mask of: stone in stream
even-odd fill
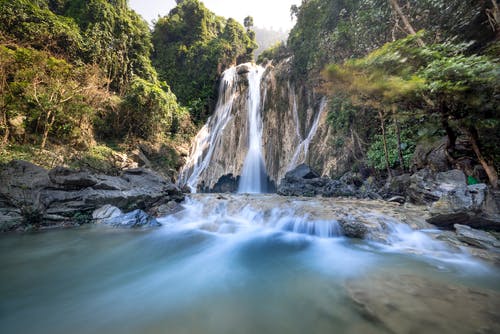
[[[364,239],[367,233],[368,233],[368,229],[366,225],[363,223],[356,220],[339,219],[341,220],[338,221],[343,233],[346,237],[353,238]]]
[[[153,217],[149,215],[143,211],[138,209],[128,213],[122,214],[104,219],[101,220],[101,223],[117,227],[137,228],[140,227],[158,227],[162,225]]]
[[[487,232],[479,230],[474,229],[469,226],[457,224],[454,224],[458,239],[470,245],[481,248],[486,249],[496,248],[500,252],[500,241],[491,234]]]

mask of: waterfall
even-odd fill
[[[323,97],[320,104],[319,110],[314,120],[310,130],[306,138],[300,142],[296,149],[288,166],[286,170],[291,170],[297,166],[299,162],[305,162],[308,154],[310,144],[316,133],[319,125],[319,122],[323,113],[326,108],[327,104],[327,98]],[[295,119],[296,107],[296,103],[294,100],[294,117]],[[298,115],[297,117],[297,125],[298,123]]]
[[[193,143],[189,157],[180,172],[179,181],[179,185],[187,185],[191,190],[191,192],[196,192],[200,176],[210,163],[214,150],[221,138],[223,131],[231,117],[231,111],[236,93],[237,73],[236,68],[232,67],[225,71],[223,74],[219,89],[219,95],[216,110],[196,136]]]
[[[266,190],[267,175],[262,153],[262,127],[260,82],[265,68],[259,66],[255,69],[252,69],[248,74],[249,89],[248,98],[248,126],[249,130],[248,143],[249,143],[248,152],[244,162],[238,192],[243,193],[260,193]]]

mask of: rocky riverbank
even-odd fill
[[[92,173],[84,170],[73,170],[61,167],[48,170],[24,161],[13,161],[0,167],[0,231],[41,229],[46,228],[73,226],[94,221],[93,212],[105,205],[111,205],[121,212],[114,211],[114,218],[125,213],[122,212],[133,212],[127,216],[130,226],[136,226],[151,225],[152,217],[161,214],[165,214],[183,200],[184,196],[177,186],[151,170],[143,168],[138,168],[125,170],[118,176],[113,176]]]
[[[285,196],[328,197],[348,197],[362,199],[374,199],[403,204],[415,205],[421,208],[422,217],[429,226],[446,230],[435,237],[457,247],[469,247],[471,253],[480,257],[491,260],[496,263],[500,263],[500,244],[498,237],[500,230],[500,192],[492,189],[485,184],[467,185],[465,174],[459,170],[452,170],[434,173],[427,169],[422,169],[413,174],[404,174],[391,178],[384,183],[378,182],[372,177],[363,178],[360,174],[349,172],[338,180],[333,180],[327,177],[322,177],[308,166],[303,164],[286,174],[280,183],[277,190],[278,194]],[[347,225],[347,231],[353,231],[354,235],[360,235],[354,227]]]

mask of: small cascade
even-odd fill
[[[219,96],[215,112],[195,137],[188,160],[181,170],[179,178],[179,184],[188,186],[192,192],[196,192],[200,176],[208,166],[218,142],[220,141],[223,131],[230,119],[234,99],[236,94],[237,72],[235,66],[225,71],[223,74],[219,89]]]
[[[327,100],[324,96],[320,104],[319,110],[314,120],[310,130],[306,138],[300,142],[296,149],[288,166],[287,170],[291,170],[296,167],[299,163],[303,163],[306,159],[308,154],[310,144],[316,133],[319,125],[319,122],[323,113],[326,109],[327,104]],[[296,107],[295,96],[294,99],[294,119],[296,112]],[[297,125],[298,123],[298,115],[297,117]],[[300,134],[298,132],[299,136],[300,138]]]
[[[244,162],[238,190],[241,193],[260,193],[266,191],[267,176],[262,151],[262,128],[261,105],[261,98],[260,85],[262,76],[265,69],[259,66],[254,70],[253,68],[248,74],[249,89],[248,98],[248,126],[249,130],[248,143],[249,143],[248,152]]]

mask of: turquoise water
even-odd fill
[[[184,212],[163,220],[164,227],[145,231],[120,230],[97,226],[30,234],[10,234],[0,236],[0,333],[262,333],[431,333],[471,333],[473,328],[493,333],[499,331],[500,289],[500,271],[496,268],[465,255],[440,252],[435,256],[407,250],[399,244],[387,245],[349,239],[333,234],[323,237],[308,234],[308,230],[292,229],[289,225],[263,225],[262,220],[277,218],[248,214],[248,208],[239,214],[218,213],[213,215],[202,214],[199,203],[190,203]],[[288,219],[292,222],[297,218],[287,211]]]

